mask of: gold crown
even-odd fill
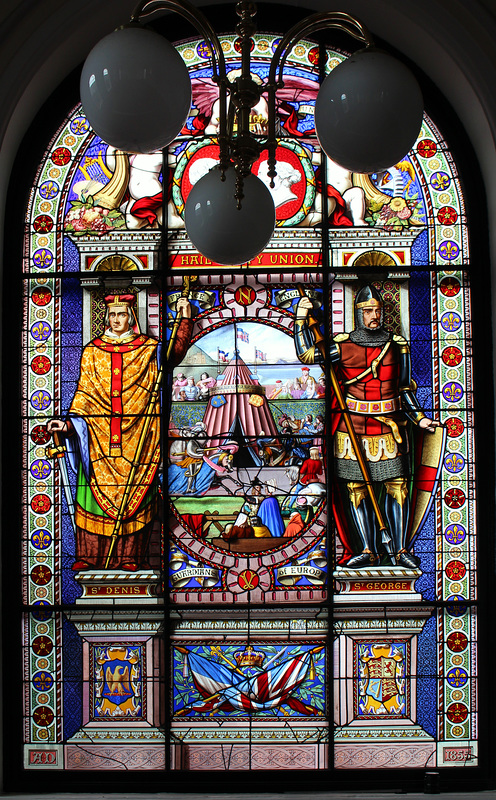
[[[264,654],[258,651],[255,651],[251,645],[248,645],[244,651],[238,651],[233,655],[239,667],[261,667],[265,658]]]

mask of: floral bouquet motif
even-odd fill
[[[123,214],[117,209],[110,210],[93,204],[93,198],[89,197],[85,202],[77,201],[72,201],[72,206],[65,218],[64,226],[64,230],[76,236],[91,235],[100,236],[107,233],[125,226],[125,219]]]
[[[395,196],[388,202],[382,205],[371,203],[369,210],[369,216],[365,219],[371,225],[381,227],[387,231],[400,231],[412,225],[422,224],[413,218],[414,212],[418,202],[415,198],[407,200],[403,197]]]

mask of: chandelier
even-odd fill
[[[143,18],[158,11],[175,11],[189,21],[203,37],[210,52],[213,78],[219,89],[219,114],[218,127],[219,163],[195,184],[186,203],[184,215],[187,234],[200,253],[219,264],[241,264],[250,261],[266,247],[275,227],[275,205],[267,185],[250,171],[263,149],[268,151],[268,178],[272,188],[277,174],[276,151],[276,94],[284,84],[284,65],[297,41],[325,28],[341,29],[362,44],[362,48],[334,68],[320,86],[315,107],[315,130],[322,149],[331,160],[353,173],[372,173],[385,170],[401,160],[415,143],[422,122],[423,100],[417,81],[405,65],[387,53],[376,48],[369,30],[357,19],[343,12],[314,13],[292,27],[281,39],[271,59],[267,82],[255,82],[249,66],[255,28],[256,5],[246,0],[236,3],[242,69],[232,82],[228,79],[222,45],[207,18],[187,0],[142,0],[134,10],[130,22],[102,39],[88,55],[81,76],[81,104],[94,131],[107,143],[128,153],[149,153],[166,147],[177,137],[186,122],[191,106],[191,84],[186,66],[175,48],[161,35],[141,24]],[[256,135],[250,131],[250,113],[265,95],[268,106],[267,135]]]

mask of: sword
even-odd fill
[[[76,530],[75,517],[75,511],[65,456],[67,449],[62,443],[60,435],[56,430],[52,433],[54,446],[46,446],[45,451],[46,457],[54,460],[54,463],[58,463],[63,488],[74,532]]]

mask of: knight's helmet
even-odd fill
[[[360,289],[355,296],[355,329],[364,328],[363,311],[363,307],[379,306],[381,309],[381,315],[380,326],[383,327],[384,317],[384,307],[382,298],[379,292],[372,285],[368,284]]]

